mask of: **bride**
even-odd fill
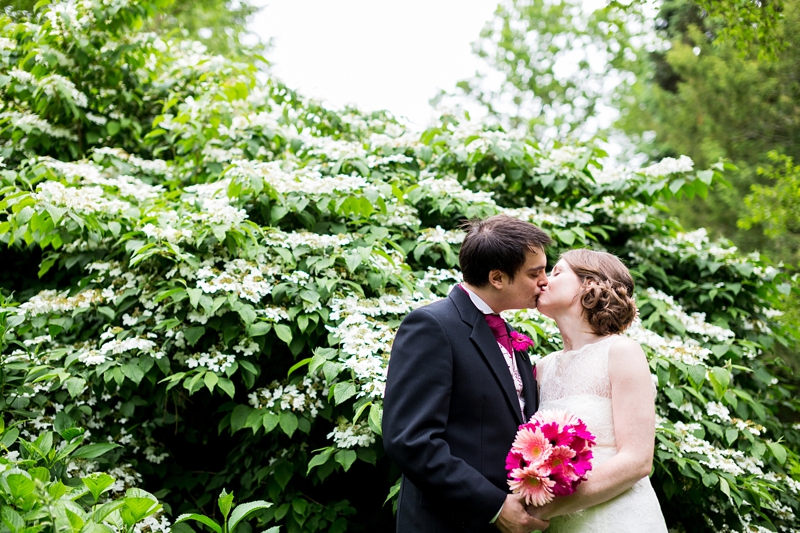
[[[563,339],[564,349],[549,355],[537,364],[536,371],[540,392],[540,410],[565,410],[581,418],[596,438],[592,471],[573,495],[558,497],[545,506],[528,508],[531,514],[551,522],[547,533],[666,533],[667,529],[659,504],[648,477],[652,467],[655,435],[654,389],[648,364],[642,349],[634,340],[620,335],[635,319],[636,307],[632,298],[634,286],[630,273],[617,257],[607,253],[584,250],[573,250],[561,255],[538,299],[538,310],[555,320]]]

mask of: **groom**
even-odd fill
[[[509,340],[509,329],[497,314],[508,309],[535,308],[541,288],[547,284],[545,247],[552,240],[538,227],[511,217],[500,215],[470,223],[459,256],[464,282],[452,290],[448,297],[409,313],[400,326],[392,347],[384,401],[383,432],[385,452],[403,471],[397,511],[397,533],[503,532],[522,533],[545,529],[549,524],[528,514],[521,497],[509,493],[504,462],[519,425],[532,416],[538,406],[537,389],[528,355],[514,350]]]

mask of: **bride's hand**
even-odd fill
[[[554,516],[558,516],[558,499],[554,499],[553,501],[542,506],[526,506],[527,513],[542,520],[549,521]]]

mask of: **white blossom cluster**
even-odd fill
[[[151,515],[136,523],[133,529],[134,533],[168,533],[171,529],[172,526],[164,513],[156,513],[155,515]]]
[[[376,298],[364,299],[354,294],[334,296],[328,303],[329,315],[329,320],[336,321],[349,314],[360,314],[370,317],[376,317],[390,315],[403,316],[415,308],[413,297],[409,298],[406,294],[397,294],[385,293]]]
[[[327,439],[332,439],[337,447],[343,449],[369,446],[375,443],[375,435],[367,424],[357,423],[354,424],[344,418],[339,418],[337,427],[327,435]]]
[[[445,282],[449,282],[453,285],[463,281],[463,277],[460,270],[452,269],[438,269],[430,266],[424,273],[421,279],[418,279],[418,284],[428,290],[435,286]],[[422,299],[422,295],[414,295],[416,300]]]
[[[452,138],[456,143],[455,150],[462,149],[471,155],[477,153],[487,153],[493,146],[503,151],[507,151],[512,148],[514,142],[520,141],[520,135],[514,132],[508,133],[501,131],[486,131],[480,123],[474,122],[463,122],[458,124],[452,134]]]
[[[449,198],[469,204],[483,203],[484,204],[496,205],[493,199],[493,193],[489,192],[476,192],[466,189],[454,178],[439,178],[429,175],[419,181],[419,187],[426,191],[425,196],[431,198]]]
[[[659,300],[667,304],[667,314],[675,319],[685,327],[688,332],[701,336],[706,341],[710,340],[719,343],[723,343],[728,340],[735,338],[735,334],[730,329],[710,324],[705,321],[705,313],[686,313],[680,305],[675,302],[673,297],[651,287],[647,287],[646,291],[648,298],[654,300]]]
[[[293,411],[308,414],[312,420],[324,406],[323,399],[327,398],[329,390],[326,384],[320,378],[316,377],[305,377],[300,383],[283,385],[274,380],[268,387],[255,390],[248,395],[249,402],[252,407],[258,409]]]
[[[6,111],[0,113],[0,120],[9,119],[10,123],[16,128],[28,133],[32,133],[34,129],[46,135],[56,138],[63,138],[68,140],[77,141],[77,136],[65,128],[54,126],[34,113],[30,112]]]
[[[643,346],[650,348],[654,354],[669,360],[676,360],[688,365],[704,364],[712,354],[711,350],[704,348],[697,340],[672,335],[662,336],[642,326],[638,319],[633,325],[626,330],[625,334],[633,339]]]
[[[683,155],[677,159],[669,157],[664,158],[659,162],[640,170],[641,173],[649,177],[660,177],[669,175],[675,173],[681,173],[690,172],[693,170],[694,166],[692,159],[687,156]]]
[[[135,350],[147,353],[159,360],[165,353],[155,350],[157,344],[151,340],[141,337],[129,337],[122,340],[114,339],[105,342],[99,349],[99,353],[105,356],[113,355],[117,355]]]
[[[341,352],[340,358],[345,367],[353,371],[361,389],[357,394],[357,398],[366,395],[382,398],[385,385],[387,364],[395,331],[386,324],[360,313],[351,313],[345,317],[343,321],[334,327],[326,326],[333,336],[339,340]]]
[[[183,200],[189,203],[198,203],[201,211],[190,214],[193,221],[225,227],[237,226],[248,217],[244,210],[231,205],[227,193],[227,189],[230,183],[230,179],[224,179],[212,183],[192,185],[184,189],[185,195]]]
[[[352,238],[346,235],[341,234],[337,235],[331,235],[319,234],[305,231],[297,232],[284,232],[277,229],[270,229],[265,235],[265,243],[269,245],[282,247],[288,249],[294,249],[302,246],[306,246],[314,250],[326,250],[331,249],[332,253],[341,253],[343,248],[352,242]]]
[[[304,133],[300,136],[309,155],[322,156],[330,161],[338,161],[350,159],[365,159],[367,155],[367,151],[361,142],[357,142],[335,139],[328,137],[319,137],[308,135]]]
[[[267,295],[271,293],[275,281],[266,277],[259,265],[242,259],[234,259],[225,263],[222,271],[205,265],[196,272],[197,285],[204,293],[211,294],[218,292],[223,292],[231,294],[236,294],[239,298],[248,300],[254,303],[258,303]]]
[[[746,455],[742,451],[726,449],[719,449],[707,441],[694,436],[695,431],[699,430],[702,426],[697,423],[690,423],[676,422],[673,429],[678,433],[677,437],[667,433],[682,455],[697,454],[704,457],[697,460],[703,465],[713,470],[719,470],[737,476],[746,475],[763,476],[763,462]],[[664,444],[658,444],[660,449],[669,451]]]
[[[418,210],[412,206],[404,203],[393,203],[387,205],[387,213],[374,215],[375,221],[384,226],[395,227],[400,227],[417,228],[421,225]]]
[[[438,225],[434,228],[425,228],[420,231],[416,241],[442,245],[453,244],[461,244],[467,232],[460,230],[445,230]]]
[[[86,95],[79,91],[72,81],[58,74],[50,74],[38,80],[39,88],[46,94],[51,97],[67,97],[77,106],[83,108],[87,107],[88,101]]]
[[[48,289],[41,291],[26,302],[20,305],[19,309],[25,313],[32,316],[54,313],[67,313],[82,308],[87,308],[105,301],[100,291],[95,289],[87,289],[73,296],[69,296],[69,289],[62,292]]]
[[[202,352],[193,354],[187,357],[186,362],[187,367],[191,369],[200,367],[204,367],[212,372],[219,373],[223,372],[233,364],[236,360],[235,355],[224,354],[217,350],[212,350],[209,352]]]
[[[384,147],[393,149],[398,148],[414,148],[421,145],[419,134],[412,132],[407,132],[400,130],[403,132],[396,136],[391,136],[384,133],[374,133],[369,136],[368,143],[375,152]]]
[[[586,153],[588,149],[584,147],[566,146],[552,150],[548,155],[546,159],[541,159],[535,171],[540,174],[545,174],[561,170],[578,162]]]
[[[192,229],[182,228],[178,229],[171,226],[162,227],[149,223],[142,227],[142,231],[147,237],[159,240],[164,240],[171,243],[176,244],[181,242],[190,240],[193,235]]]
[[[37,186],[37,192],[32,194],[33,199],[44,204],[69,209],[78,213],[91,214],[95,213],[112,214],[120,213],[131,207],[130,203],[120,200],[106,198],[104,189],[96,186],[76,187],[66,187],[58,181],[44,181]]]
[[[574,209],[564,210],[557,209],[557,204],[548,202],[540,206],[509,209],[504,209],[503,213],[509,216],[535,224],[539,226],[568,227],[580,224],[592,224],[594,221],[594,217],[591,213],[581,210],[578,206]]]

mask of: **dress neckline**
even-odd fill
[[[578,353],[585,350],[586,348],[598,345],[603,343],[611,339],[617,338],[620,335],[616,334],[612,334],[597,341],[583,345],[582,347],[572,350],[561,350],[560,353],[563,354],[569,354]]]

